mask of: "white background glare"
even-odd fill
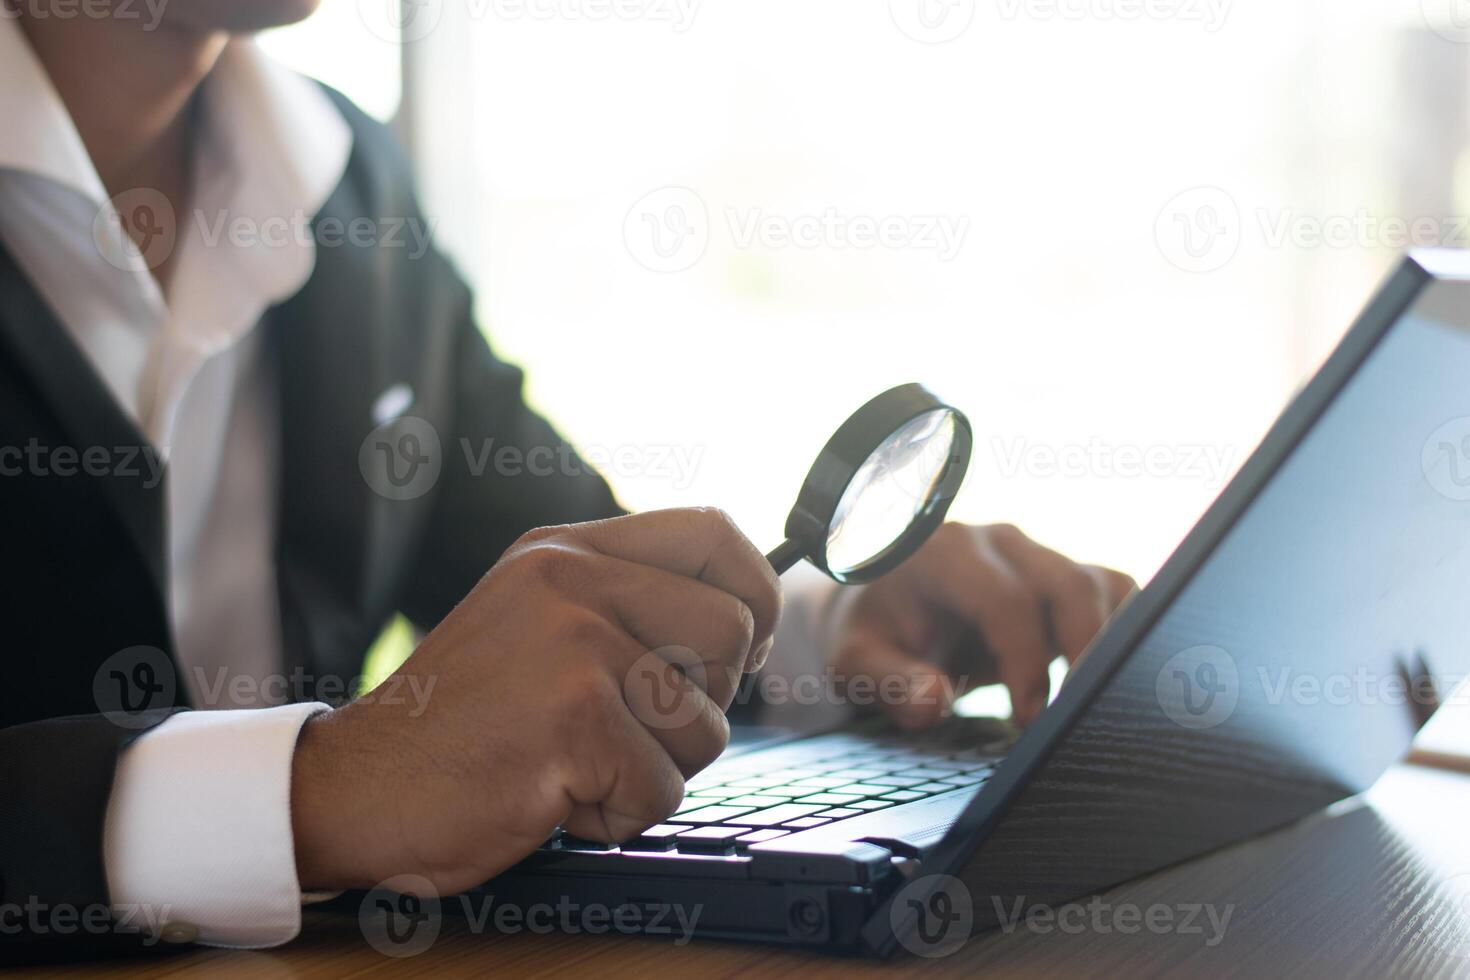
[[[976,461],[953,514],[968,521],[1014,521],[1047,545],[1145,577],[1154,572],[1363,302],[1406,244],[1393,219],[1430,219],[1418,239],[1465,239],[1456,192],[1466,113],[1466,33],[1410,5],[1366,0],[1177,0],[1130,19],[1102,0],[808,0],[637,0],[598,20],[575,0],[421,0],[414,40],[405,46],[404,124],[439,238],[477,288],[483,323],[499,352],[529,368],[531,396],[576,443],[595,448],[624,502],[637,508],[710,503],[728,508],[760,546],[773,546],[809,461],[836,424],[869,396],[900,381],[923,380],[965,409],[976,426]],[[272,35],[271,47],[390,117],[400,96],[397,51],[364,27],[363,3],[331,0],[312,22]]]

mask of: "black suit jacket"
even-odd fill
[[[619,511],[604,481],[575,464],[553,475],[473,473],[461,445],[566,450],[558,434],[522,402],[520,371],[495,359],[473,320],[470,293],[449,263],[436,250],[412,259],[410,249],[346,244],[318,248],[314,274],[298,294],[268,312],[263,324],[280,379],[282,482],[276,550],[287,671],[303,679],[302,698],[336,694],[360,669],[363,654],[390,616],[400,611],[424,629],[438,622],[520,534],[535,526],[608,517]],[[88,910],[108,903],[101,849],[104,817],[117,754],[136,735],[184,705],[183,684],[174,680],[166,615],[165,481],[154,486],[147,467],[122,457],[147,445],[11,257],[0,250],[0,447],[43,447],[54,462],[58,447],[106,449],[112,464],[105,475],[43,473],[9,455],[0,459],[0,514],[5,582],[0,600],[0,961],[137,947],[137,937],[56,932],[25,908]],[[332,92],[355,135],[349,168],[316,220],[422,221],[405,161],[386,130]],[[414,395],[406,414],[430,423],[441,438],[442,472],[430,492],[395,501],[372,490],[359,467],[359,448],[376,426],[372,411],[381,394],[402,385]]]

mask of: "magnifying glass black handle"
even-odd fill
[[[805,556],[805,549],[796,539],[788,539],[765,556],[769,561],[777,575],[782,575]]]

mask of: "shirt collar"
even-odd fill
[[[0,15],[0,90],[7,94],[0,102],[0,167],[34,173],[68,187],[99,203],[107,196],[78,132],[63,102],[15,18]]]

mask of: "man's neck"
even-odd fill
[[[109,18],[33,18],[21,16],[20,23],[65,104],[107,192],[111,195],[142,186],[161,192],[181,214],[187,199],[191,155],[194,95],[222,52],[228,36],[222,33],[189,32],[167,28],[145,33],[131,23]]]

